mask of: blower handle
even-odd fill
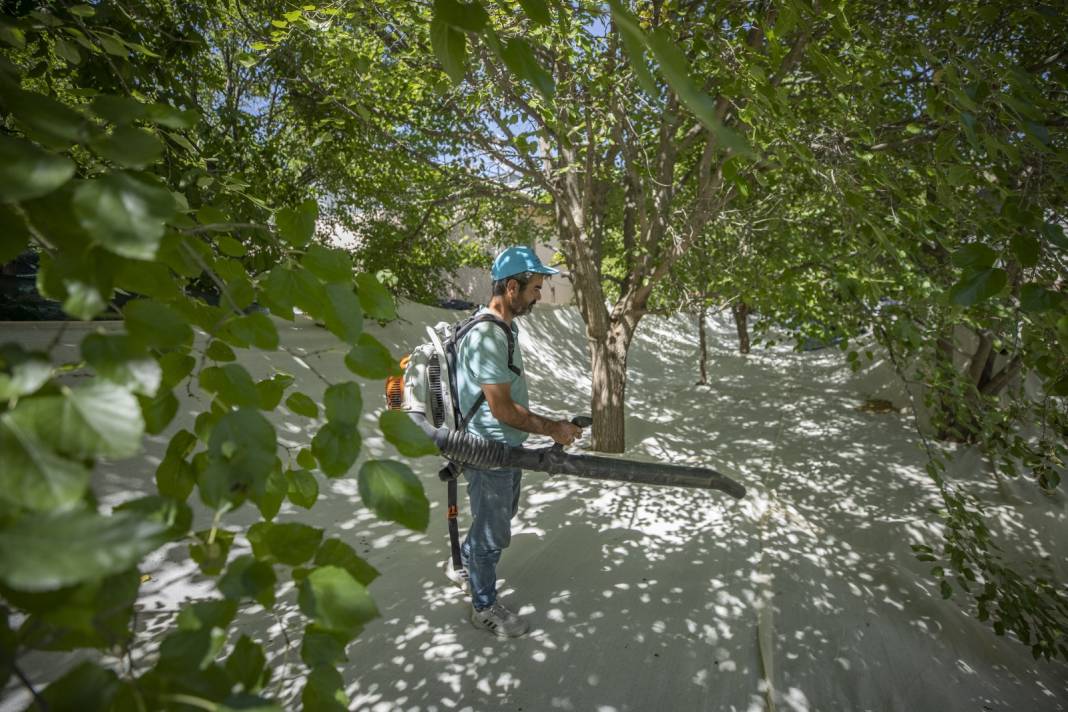
[[[573,417],[570,421],[571,424],[583,429],[591,426],[593,421],[591,416],[580,415]],[[554,443],[551,448],[552,451],[563,452],[563,448],[564,446],[558,443]]]

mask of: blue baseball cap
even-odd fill
[[[491,272],[492,279],[495,281],[526,272],[547,275],[559,274],[558,270],[544,266],[532,248],[525,246],[513,246],[500,253],[494,262]]]

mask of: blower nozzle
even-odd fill
[[[541,448],[524,448],[487,440],[474,434],[433,426],[424,413],[409,411],[409,416],[433,441],[445,458],[457,464],[486,469],[513,467],[549,473],[642,484],[720,490],[737,499],[744,497],[746,493],[745,487],[729,477],[708,468],[672,465],[568,453],[559,445]],[[582,417],[582,423],[572,421],[581,427],[590,425],[588,417]]]

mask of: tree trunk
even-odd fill
[[[614,323],[604,340],[591,339],[592,391],[591,405],[595,417],[592,429],[592,449],[600,452],[621,453],[625,448],[625,403],[627,354],[630,339],[622,325]]]
[[[736,325],[739,342],[739,351],[743,354],[750,354],[750,342],[747,322],[749,311],[748,305],[744,302],[738,302],[731,306]]]
[[[707,362],[707,342],[705,321],[706,311],[702,307],[697,314],[700,352],[699,357],[699,380],[696,385],[708,385]]]

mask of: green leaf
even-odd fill
[[[176,623],[179,629],[186,631],[206,630],[214,628],[224,629],[230,626],[237,612],[238,607],[236,602],[228,599],[210,599],[198,601],[183,607],[177,617]]]
[[[613,20],[620,33],[624,49],[639,85],[652,100],[658,101],[660,92],[645,60],[644,51],[646,42],[644,34],[634,17],[621,6],[618,0],[610,0],[610,7]]]
[[[361,438],[355,427],[335,422],[328,422],[315,435],[312,442],[312,452],[317,459],[324,474],[334,477],[346,474],[358,457],[361,445]]]
[[[318,483],[313,473],[306,470],[290,470],[285,473],[288,483],[288,497],[292,503],[309,510],[315,503],[319,495]]]
[[[120,259],[120,266],[116,277],[115,286],[131,293],[144,295],[163,302],[168,302],[178,298],[181,293],[178,286],[180,281],[176,279],[167,265],[161,262],[147,262],[136,260]]]
[[[992,267],[997,258],[997,252],[985,245],[977,243],[973,243],[963,247],[952,255],[952,260],[953,264],[959,267],[970,270],[984,270]]]
[[[339,539],[333,538],[325,540],[316,555],[314,562],[316,566],[335,566],[346,570],[357,581],[366,587],[380,575],[376,569],[358,556],[352,547]]]
[[[6,590],[5,595],[14,595],[11,603],[33,614],[20,628],[21,645],[38,650],[65,651],[80,648],[96,648],[105,650],[128,644],[133,637],[132,622],[134,607],[140,586],[140,573],[133,568],[118,574],[49,592],[25,594]]]
[[[1026,131],[1040,143],[1044,146],[1048,146],[1050,141],[1050,136],[1047,127],[1038,123],[1030,121],[1025,121],[1024,124]]]
[[[262,283],[260,297],[265,305],[277,316],[289,320],[293,320],[293,308],[297,301],[300,288],[297,274],[288,268],[276,266],[270,272]]]
[[[351,284],[353,278],[352,271],[353,271],[351,258],[347,252],[336,248],[327,248],[320,245],[311,245],[307,250],[302,260],[302,266],[327,283],[336,282]]]
[[[47,152],[28,142],[4,135],[0,135],[0,201],[18,201],[42,196],[56,189],[68,181],[74,174],[75,164],[67,158]]]
[[[383,410],[379,418],[379,424],[385,438],[396,447],[401,454],[410,457],[416,457],[439,454],[439,450],[431,439],[412,420],[405,411]]]
[[[5,401],[35,392],[48,381],[52,373],[52,366],[46,355],[36,352],[25,351],[20,344],[8,343],[0,346],[0,400]]]
[[[279,512],[288,490],[288,483],[281,469],[281,462],[277,461],[265,481],[261,481],[252,486],[251,497],[257,506],[264,520],[270,522]]]
[[[7,22],[0,22],[0,39],[11,46],[20,50],[25,48],[25,34],[20,28],[7,24]]]
[[[193,629],[182,629],[172,632],[163,639],[159,647],[159,656],[156,669],[171,676],[188,680],[190,673],[207,670],[221,650],[225,641],[224,630],[205,627]]]
[[[200,385],[205,391],[216,394],[224,403],[232,406],[258,408],[259,404],[259,397],[255,383],[245,368],[239,364],[233,363],[221,366],[204,368],[201,372],[199,378]]]
[[[362,332],[363,324],[363,314],[358,300],[350,285],[335,283],[326,285],[324,292],[325,296],[321,317],[330,331],[343,340],[351,344],[356,344]]]
[[[431,22],[431,47],[446,73],[455,84],[460,84],[463,80],[466,73],[467,57],[467,39],[465,34],[451,26],[435,15]]]
[[[245,691],[255,691],[261,689],[266,679],[266,657],[261,646],[244,634],[239,639],[225,664],[225,668],[230,678],[242,686]],[[267,708],[266,704],[256,708],[260,712],[264,712]],[[242,705],[241,709],[252,709],[248,706]],[[271,705],[273,709],[282,709]]]
[[[118,573],[135,565],[144,555],[158,547],[162,541],[163,526],[128,514],[120,514],[104,517],[92,511],[77,510],[68,512],[35,514],[21,517],[16,525],[0,532],[0,560],[4,561],[0,576],[4,584],[21,591],[48,591]]]
[[[678,45],[668,33],[660,27],[646,36],[648,45],[659,65],[663,75],[678,97],[711,132],[722,147],[740,154],[751,154],[752,150],[745,138],[740,134],[724,125],[715,115],[716,102],[709,96],[691,76],[687,59]]]
[[[12,668],[16,660],[16,654],[19,643],[15,633],[10,627],[6,610],[0,617],[0,686],[6,687],[7,683],[10,678]]]
[[[119,512],[129,512],[137,514],[142,520],[159,523],[166,530],[164,536],[169,540],[173,541],[181,539],[190,533],[192,522],[192,510],[185,502],[164,496],[151,495],[126,502],[116,507],[114,511]]]
[[[96,138],[90,142],[91,148],[100,156],[123,167],[136,168],[144,168],[158,162],[163,152],[163,145],[153,133],[133,126],[124,125],[117,127],[109,134]]]
[[[1037,265],[1040,257],[1040,243],[1036,238],[1030,235],[1017,234],[1012,237],[1011,244],[1012,252],[1023,267],[1027,268],[1031,268]]]
[[[360,335],[355,344],[346,356],[344,360],[346,367],[352,372],[369,379],[382,379],[401,373],[398,362],[380,342],[369,334],[364,333]]]
[[[160,390],[154,398],[138,394],[137,398],[145,424],[145,432],[152,435],[161,434],[176,416],[180,403],[171,390]]]
[[[392,296],[373,274],[361,273],[356,276],[358,296],[363,312],[371,318],[382,321],[391,321],[397,318],[396,308]]]
[[[0,264],[5,264],[15,259],[27,249],[30,237],[29,230],[23,217],[14,211],[12,205],[5,205],[0,202]]]
[[[520,38],[514,38],[507,41],[502,50],[502,58],[510,71],[518,77],[527,81],[547,100],[551,100],[555,91],[555,84],[551,75],[541,66],[528,43]]]
[[[323,536],[323,530],[296,522],[280,523],[271,523],[261,522],[254,525],[262,549],[258,550],[254,547],[257,557],[262,558],[264,554],[268,554],[281,563],[290,566],[298,566],[312,559],[319,547]]]
[[[301,701],[302,709],[308,712],[346,712],[349,708],[349,701],[345,691],[345,683],[336,669],[328,666],[322,666],[312,669],[301,695]],[[346,634],[338,635],[346,641],[356,634]]]
[[[124,43],[118,38],[111,35],[99,32],[95,35],[97,40],[106,53],[124,60],[129,59],[129,52]]]
[[[211,507],[217,507],[224,501],[240,501],[249,491],[260,488],[275,466],[277,441],[274,428],[257,410],[241,409],[222,416],[212,429],[209,442],[207,467],[198,479],[202,500]]]
[[[295,248],[302,248],[314,235],[316,222],[318,218],[318,205],[315,200],[308,199],[295,208],[282,208],[275,213],[275,222],[279,233],[285,241]]]
[[[71,64],[76,65],[80,64],[82,60],[81,52],[76,44],[61,37],[55,39],[55,50],[57,55]]]
[[[241,242],[228,235],[218,235],[215,240],[220,251],[225,255],[232,257],[241,257],[247,255],[247,249]]]
[[[1063,250],[1068,250],[1068,236],[1066,236],[1063,228],[1059,225],[1051,223],[1045,223],[1042,228],[1042,235],[1051,243]]]
[[[210,531],[200,531],[195,534],[195,542],[190,545],[190,556],[198,565],[203,574],[214,577],[223,571],[234,539],[234,532],[222,529],[214,531],[214,539]]]
[[[89,104],[91,111],[100,117],[115,124],[129,124],[145,117],[147,113],[147,108],[145,104],[125,96],[107,95],[97,95]]]
[[[941,594],[943,599],[949,599],[952,595],[952,588],[948,582],[944,579],[940,581],[940,588]]]
[[[301,582],[298,597],[300,609],[317,624],[324,629],[346,635],[351,638],[356,636],[364,624],[378,616],[378,612],[367,590],[345,570],[334,566],[316,568]]]
[[[1065,298],[1062,294],[1049,290],[1038,284],[1029,283],[1021,286],[1020,299],[1021,309],[1027,312],[1040,313],[1058,308]]]
[[[251,344],[262,350],[272,351],[278,349],[279,337],[274,322],[266,314],[254,311],[246,315],[236,318],[228,324],[228,331],[242,342]]]
[[[1007,274],[1003,269],[989,268],[968,274],[950,289],[949,296],[952,302],[961,306],[971,306],[979,303],[999,293],[1007,283]]]
[[[356,429],[362,409],[362,397],[359,385],[353,382],[343,382],[332,385],[325,390],[323,400],[326,416],[329,421]]]
[[[421,483],[409,467],[401,462],[389,460],[369,460],[361,466],[358,479],[358,486],[362,501],[382,519],[393,521],[416,531],[425,531],[429,518],[429,504]]]
[[[348,641],[347,637],[321,628],[314,624],[310,624],[305,629],[300,652],[301,660],[312,669],[322,666],[335,666],[347,661],[345,650]]]
[[[318,408],[315,402],[308,396],[300,392],[294,392],[286,399],[286,406],[294,413],[310,418],[316,418],[318,415]]]
[[[158,392],[162,377],[162,370],[158,362],[148,354],[146,350],[137,346],[126,334],[116,334],[94,333],[83,338],[80,348],[83,358],[96,372],[99,376],[135,392],[151,396]]]
[[[95,286],[78,281],[73,281],[66,284],[68,296],[63,303],[63,309],[66,313],[79,320],[84,321],[91,320],[104,311],[107,307],[106,298]]]
[[[117,254],[135,259],[150,260],[154,258],[164,233],[165,223],[175,214],[175,202],[169,190],[139,174],[114,172],[79,184],[74,193],[73,206],[81,226],[97,244]]]
[[[546,25],[551,24],[551,16],[545,0],[518,0],[526,15],[537,24]]]
[[[235,693],[223,700],[217,708],[217,712],[285,712],[284,708],[278,704],[258,696],[245,693]],[[265,672],[265,684],[269,676],[269,668]]]
[[[301,268],[294,272],[294,282],[295,290],[293,294],[295,305],[308,315],[314,318],[324,318],[328,312],[327,297],[326,289],[318,279],[307,270]]]
[[[245,68],[249,68],[253,67],[258,63],[259,59],[256,55],[248,52],[240,52],[236,58],[238,63]]]
[[[25,131],[28,136],[50,148],[65,149],[76,143],[84,143],[90,137],[90,127],[85,117],[67,106],[41,94],[21,90],[0,85],[0,102],[14,117],[18,125]]]
[[[236,361],[236,355],[229,345],[221,341],[213,340],[205,351],[205,356],[209,359],[218,362],[227,363]]]
[[[62,710],[108,710],[121,685],[115,672],[105,669],[93,662],[84,661],[50,684],[41,693],[42,705],[32,704],[30,709],[46,709],[58,712]]]
[[[187,377],[192,371],[196,364],[196,360],[188,354],[179,352],[169,352],[159,357],[159,362],[162,369],[162,381],[161,386],[168,389],[172,388]],[[193,332],[189,331],[190,339]]]
[[[188,498],[195,484],[196,474],[189,462],[185,459],[191,452],[198,439],[193,434],[185,430],[180,430],[172,436],[165,456],[157,468],[155,476],[157,487],[161,495],[183,501]]]
[[[479,34],[486,26],[488,22],[488,16],[485,10],[477,0],[469,2],[459,2],[455,0],[435,0],[433,9],[435,19],[439,19],[460,30]]]
[[[298,452],[297,459],[297,464],[301,467],[308,470],[314,470],[317,466],[317,462],[313,454],[309,448],[303,448]]]
[[[260,410],[269,411],[275,410],[280,402],[285,389],[292,380],[291,378],[273,377],[270,379],[265,379],[256,383],[256,389],[259,397],[258,406]]]
[[[0,459],[4,464],[0,471],[0,499],[19,506],[34,510],[49,510],[69,507],[82,498],[88,486],[91,471],[81,462],[68,460],[58,455],[36,438],[32,429],[27,429],[12,419],[10,413],[0,415]]]
[[[169,105],[158,103],[146,106],[146,120],[171,129],[194,129],[201,116],[193,109],[181,110]]]
[[[218,588],[226,597],[238,601],[248,598],[269,609],[273,607],[275,600],[275,586],[277,578],[272,565],[248,555],[242,555],[231,562],[224,576],[219,580]]]
[[[38,442],[47,443],[57,451],[76,459],[88,459],[101,456],[120,458],[132,456],[139,451],[144,425],[135,397],[128,391],[113,384],[101,381],[72,389],[66,388],[58,395],[42,396],[20,400],[16,408],[5,415],[21,432],[32,435]]]

